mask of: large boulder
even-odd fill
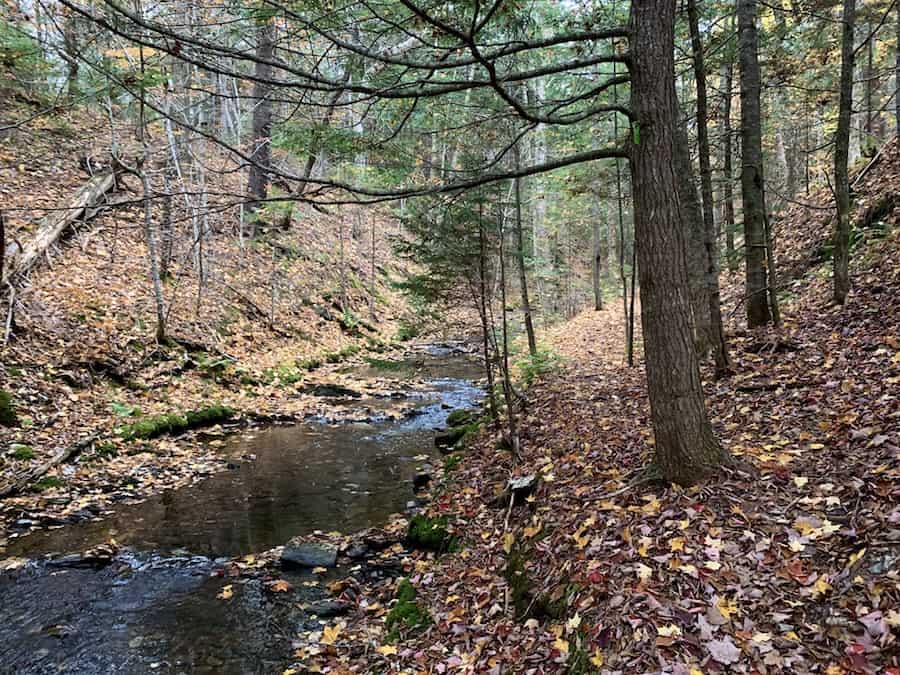
[[[328,544],[291,540],[285,546],[281,558],[282,567],[295,568],[312,568],[319,567],[330,568],[336,566],[338,551],[337,547]]]

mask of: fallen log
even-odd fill
[[[115,173],[107,172],[95,176],[79,189],[66,207],[52,212],[41,220],[33,236],[21,249],[5,260],[2,270],[2,280],[3,284],[27,272],[77,219],[83,215],[90,216],[89,211],[98,204],[105,195],[115,187]]]
[[[76,443],[60,451],[50,459],[34,469],[26,473],[0,489],[0,499],[21,493],[32,483],[41,477],[54,467],[75,458],[84,450],[90,447],[101,436],[101,432],[96,432]]]

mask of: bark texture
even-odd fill
[[[692,47],[694,72],[697,92],[696,115],[702,204],[703,226],[703,244],[704,248],[709,324],[708,338],[715,360],[716,373],[721,376],[731,371],[720,305],[718,254],[717,238],[714,213],[711,164],[707,122],[708,117],[706,79],[703,49],[699,26],[699,19],[695,0],[688,0],[688,10]]]
[[[771,319],[768,297],[769,288],[766,261],[765,203],[761,135],[760,92],[760,69],[758,59],[757,0],[738,0],[737,6],[739,41],[742,159],[741,183],[743,206],[747,321],[750,328],[767,325]]]
[[[265,82],[272,79],[272,66],[263,61],[272,61],[274,54],[274,31],[271,21],[259,25],[257,31],[256,60],[254,68],[255,80],[253,90],[253,98],[255,105],[252,120],[252,161],[248,182],[248,191],[252,201],[247,205],[251,211],[257,209],[267,197],[269,180],[267,168],[270,164],[271,156],[272,105],[270,98],[271,86]]]
[[[833,296],[836,303],[845,304],[849,287],[850,192],[848,165],[852,100],[854,57],[855,0],[844,0],[842,23],[842,52],[838,124],[835,136],[834,170],[837,224],[835,234],[833,261],[834,281]]]
[[[726,457],[714,436],[707,416],[696,353],[694,349],[690,302],[685,260],[685,234],[689,225],[681,202],[677,176],[676,101],[674,83],[674,4],[668,0],[635,0],[631,7],[631,28],[634,41],[631,103],[637,119],[632,155],[635,234],[640,281],[642,323],[644,334],[647,378],[657,462],[665,478],[684,485],[691,484],[708,474]]]

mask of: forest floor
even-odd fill
[[[825,211],[794,212],[778,228],[783,242],[791,241],[792,227],[812,234],[784,254],[794,262],[783,298],[783,327],[751,332],[736,328],[742,310],[736,310],[729,336],[736,375],[717,381],[705,370],[708,406],[718,437],[742,468],[727,468],[703,486],[687,489],[632,481],[653,458],[643,368],[622,365],[623,312],[617,302],[600,312],[586,312],[546,333],[545,340],[565,358],[564,365],[529,388],[527,410],[519,419],[523,450],[517,459],[498,445],[499,433],[486,432],[470,444],[460,465],[446,474],[429,509],[458,540],[449,553],[410,552],[404,564],[417,597],[391,581],[367,588],[356,600],[360,611],[299,638],[294,672],[444,672],[761,673],[900,673],[900,240],[896,211],[887,210],[887,237],[864,230],[854,255],[853,290],[846,308],[831,305],[829,267],[814,256],[829,230]],[[864,212],[880,195],[896,192],[899,153],[894,150],[883,168],[867,177],[857,203]],[[535,476],[537,488],[527,499],[511,506],[504,490],[511,478]],[[742,291],[737,276],[726,280],[731,308]],[[402,629],[390,636],[385,619]],[[396,612],[413,616],[405,625]]]

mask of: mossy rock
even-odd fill
[[[35,455],[34,449],[25,444],[15,443],[10,445],[10,453],[15,459],[24,461],[34,459]]]
[[[409,630],[414,631],[423,629],[432,624],[433,620],[426,610],[419,606],[416,602],[417,592],[408,579],[404,578],[399,581],[395,596],[397,601],[386,617],[385,624],[388,631],[387,642],[396,642],[400,637],[401,630]]]
[[[14,403],[11,394],[5,390],[0,389],[0,426],[13,427],[18,426],[19,422]]]
[[[174,413],[149,417],[118,429],[117,433],[122,439],[127,441],[139,439],[148,440],[169,433],[177,433],[214,424],[228,420],[235,415],[235,411],[223,405],[215,405],[182,414]]]
[[[448,416],[446,424],[450,427],[454,427],[467,426],[473,423],[476,419],[476,415],[475,411],[464,409],[453,410]]]
[[[450,534],[447,528],[447,518],[443,516],[435,518],[431,518],[417,513],[411,520],[407,534],[406,541],[409,546],[413,548],[444,552],[454,550],[458,543],[456,538]]]

